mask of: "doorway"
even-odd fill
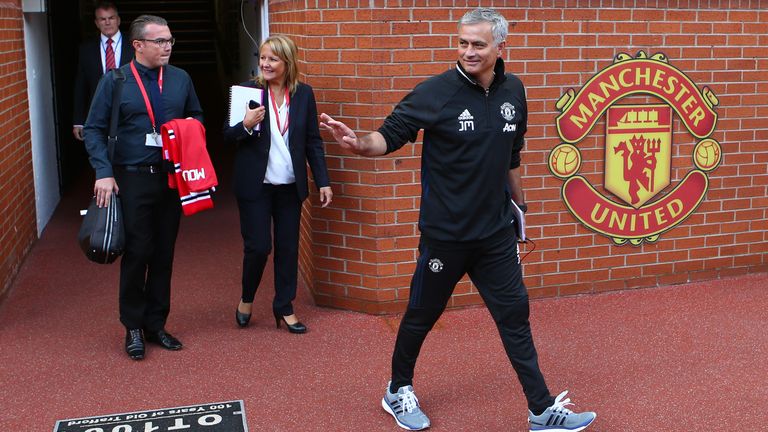
[[[131,21],[142,14],[149,13],[165,18],[177,42],[173,50],[171,64],[186,70],[191,76],[204,112],[208,148],[217,170],[226,171],[218,178],[226,178],[231,165],[228,161],[231,151],[221,145],[221,131],[227,108],[227,92],[229,85],[247,80],[257,65],[256,49],[252,37],[258,42],[266,22],[266,9],[262,0],[155,1],[124,0],[115,2],[121,19],[120,31],[127,38]],[[79,44],[86,39],[99,36],[94,21],[94,1],[79,0],[75,8],[70,2],[48,0],[47,5],[52,74],[51,83],[53,89],[60,190],[63,196],[74,195],[88,199],[93,182],[93,175],[83,143],[75,139],[72,132],[73,85],[75,78]]]

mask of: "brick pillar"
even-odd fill
[[[0,2],[0,54],[0,73],[2,77],[2,100],[0,104],[0,299],[6,291],[15,277],[22,262],[37,237],[34,180],[33,175],[26,77],[22,10],[18,2]]]

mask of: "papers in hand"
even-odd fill
[[[513,209],[515,216],[515,224],[516,232],[518,239],[522,242],[526,242],[527,238],[525,234],[525,215],[523,212],[513,200],[511,200]]]
[[[261,104],[263,96],[263,90],[257,88],[234,85],[230,87],[229,114],[229,126],[231,127],[236,125],[244,119],[247,107],[250,101],[253,100],[260,104]],[[257,124],[254,130],[259,130],[261,124]]]

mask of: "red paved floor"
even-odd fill
[[[260,289],[251,328],[237,329],[233,316],[239,293],[241,251],[236,210],[231,199],[222,193],[214,210],[184,219],[177,249],[172,308],[168,329],[186,344],[181,352],[166,352],[152,345],[144,362],[130,361],[123,351],[123,330],[117,319],[117,265],[101,266],[86,262],[76,245],[77,207],[66,199],[25,262],[11,291],[0,307],[0,431],[52,431],[55,420],[219,401],[244,399],[249,431],[399,431],[378,405],[386,382],[397,319],[315,307],[303,286],[295,308],[311,332],[302,336],[276,330],[270,315],[271,275]],[[577,409],[598,411],[598,419],[590,431],[764,431],[768,426],[768,392],[766,312],[768,308],[768,274],[755,274],[727,280],[589,296],[533,301],[532,323],[543,370],[553,393],[568,389]],[[489,316],[482,307],[446,313],[425,344],[416,372],[416,391],[436,431],[526,431],[525,402]]]

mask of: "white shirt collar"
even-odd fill
[[[117,49],[121,46],[120,41],[121,43],[122,37],[121,33],[118,29],[117,33],[111,37],[113,41],[113,49]],[[107,41],[109,38],[103,34],[100,34],[100,37],[102,46],[106,46]]]

